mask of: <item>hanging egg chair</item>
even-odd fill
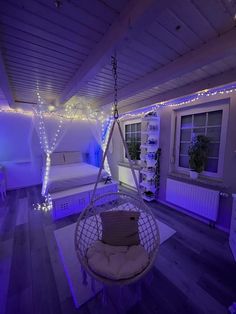
[[[144,203],[127,146],[120,126],[119,117],[117,106],[117,61],[113,56],[113,73],[115,81],[114,114],[114,120],[111,129],[101,165],[89,205],[80,215],[77,222],[75,232],[75,249],[80,263],[84,271],[92,277],[106,285],[125,285],[130,284],[138,280],[146,274],[152,267],[159,247],[160,241],[158,225],[156,220],[150,208]],[[109,193],[102,195],[96,197],[96,191],[114,129],[117,124],[126,153],[138,193],[137,197],[123,192]]]

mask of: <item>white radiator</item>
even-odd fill
[[[166,197],[166,201],[171,203],[196,214],[208,219],[212,221],[216,221],[217,219],[219,204],[219,191],[217,191],[202,187],[174,180],[168,178],[167,180]]]

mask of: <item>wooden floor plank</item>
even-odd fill
[[[6,309],[8,291],[10,274],[12,257],[13,243],[13,239],[8,240],[3,242],[0,242],[0,291],[0,314],[4,314]]]
[[[236,298],[236,264],[233,260],[228,244],[228,238],[226,234],[216,229],[211,229],[207,225],[181,213],[154,202],[150,204],[157,218],[177,231],[173,237],[160,246],[152,282],[144,280],[142,284],[141,302],[134,294],[134,286],[128,287],[120,302],[120,294],[112,289],[108,292],[107,303],[103,303],[101,293],[78,309],[75,309],[54,236],[54,230],[59,229],[76,221],[77,215],[65,218],[55,222],[51,219],[51,214],[33,210],[33,203],[41,202],[40,186],[8,192],[6,202],[0,202],[0,272],[1,289],[0,302],[0,313],[8,313],[21,313],[42,314],[46,313],[67,314],[73,313],[86,314],[114,314],[174,314],[178,313],[195,314],[222,314],[227,313],[227,308]],[[18,201],[27,197],[28,208],[20,218],[17,209]]]

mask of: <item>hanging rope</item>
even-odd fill
[[[118,107],[118,95],[117,97],[118,91],[118,87],[117,80],[118,82],[117,67],[117,60],[115,56],[112,56],[112,62],[111,60],[112,66],[112,72],[114,80],[114,113],[113,115],[115,120],[117,120],[119,118]]]

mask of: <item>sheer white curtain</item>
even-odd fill
[[[34,125],[39,138],[40,143],[43,153],[44,166],[43,168],[42,189],[41,193],[44,197],[47,193],[47,189],[50,170],[51,160],[51,155],[55,150],[58,145],[62,139],[66,131],[63,127],[63,121],[64,121],[62,116],[57,118],[51,118],[44,112],[43,112],[41,108],[34,109]]]
[[[87,114],[87,119],[89,123],[92,133],[96,141],[99,145],[104,153],[106,146],[109,134],[111,121],[100,121],[99,119],[91,118]],[[109,175],[111,175],[111,173],[108,161],[106,156],[106,158],[104,164],[104,168]],[[112,149],[111,147],[110,145],[110,149]]]

